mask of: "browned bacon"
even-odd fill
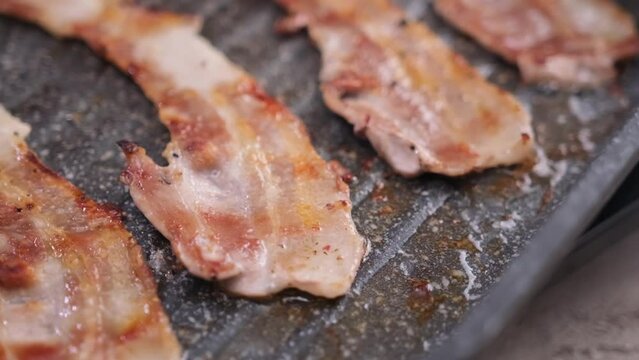
[[[408,20],[403,12],[387,0],[277,0],[290,12],[290,16],[278,24],[279,30],[289,31],[305,26],[322,53],[323,65],[321,75],[322,89],[327,105],[354,125],[356,132],[368,138],[376,149],[399,174],[413,177],[423,172],[432,172],[455,176],[491,167],[521,162],[532,155],[533,137],[529,115],[513,97],[487,82],[460,57],[454,53],[423,24]]]
[[[0,105],[0,359],[180,359],[180,348],[157,297],[154,280],[142,258],[140,248],[124,227],[117,212],[97,204],[68,182],[43,166],[23,141],[30,128],[11,116]]]
[[[171,241],[175,253],[192,273],[205,279],[218,278],[232,292],[250,296],[265,296],[292,286],[324,297],[338,297],[349,289],[364,254],[364,240],[357,232],[351,217],[349,190],[340,177],[313,149],[303,124],[280,103],[264,93],[256,81],[232,63],[197,34],[200,24],[197,19],[165,12],[150,11],[117,1],[99,0],[2,0],[0,11],[36,22],[58,35],[80,38],[130,74],[159,109],[161,121],[170,129],[172,140],[164,154],[170,164],[166,167],[157,166],[135,143],[123,142],[121,146],[127,155],[128,165],[122,176],[138,206],[155,226]]]
[[[485,46],[518,65],[525,80],[533,82],[543,82],[564,86],[595,86],[611,80],[617,75],[614,66],[616,61],[639,53],[639,39],[632,17],[626,13],[611,0],[436,0],[436,8],[441,14],[455,25],[475,38]]]

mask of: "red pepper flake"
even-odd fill
[[[440,304],[444,301],[444,297],[440,295],[435,295],[430,292],[428,279],[409,279],[410,292],[407,301],[408,308],[415,314],[418,322],[422,324],[430,320]]]
[[[325,205],[326,209],[331,210],[333,210],[339,208],[344,209],[348,208],[349,204],[346,200],[340,200],[336,202],[328,204]]]
[[[327,245],[323,247],[322,250],[326,252],[330,251],[331,247],[331,245]]]

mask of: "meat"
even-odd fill
[[[136,204],[153,224],[171,241],[174,251],[191,273],[206,279],[217,278],[231,292],[247,296],[266,296],[290,287],[331,298],[342,295],[349,289],[364,254],[364,240],[358,233],[352,220],[349,189],[333,168],[316,153],[302,123],[280,103],[267,95],[251,77],[232,63],[197,34],[201,22],[197,18],[135,7],[124,2],[104,0],[2,0],[0,11],[38,23],[55,34],[82,39],[132,76],[158,108],[160,118],[170,131],[172,140],[164,153],[169,165],[161,168],[148,157],[143,149],[130,142],[120,143],[127,157],[128,164],[122,175]]]
[[[386,0],[278,0],[291,14],[277,25],[280,31],[291,31],[307,25],[311,37],[322,52],[321,86],[327,106],[354,125],[356,132],[368,138],[377,151],[399,174],[409,177],[429,172],[455,176],[496,166],[516,164],[531,157],[534,140],[529,115],[515,98],[487,82],[458,55],[454,53],[425,25],[407,19],[406,14]]]
[[[10,116],[0,105],[0,359],[180,359],[180,348],[157,296],[154,279],[142,259],[140,248],[124,227],[118,213],[89,199],[79,190],[44,166],[22,141],[29,131],[29,127]]]
[[[614,66],[616,61],[639,53],[639,39],[632,17],[626,13],[611,0],[436,0],[436,10],[457,27],[474,37],[485,46],[518,65],[525,80],[569,87],[587,87],[600,85],[613,79],[617,75]]]

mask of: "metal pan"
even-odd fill
[[[522,84],[516,70],[459,34],[434,15],[430,0],[405,0],[400,2],[412,17],[423,20],[498,85],[516,94],[533,112],[538,142],[549,160],[536,167],[500,168],[454,180],[428,174],[412,181],[394,176],[366,142],[353,135],[352,127],[324,107],[317,83],[320,58],[304,34],[279,38],[270,29],[282,12],[271,2],[262,0],[143,1],[147,4],[205,16],[204,35],[257,78],[304,120],[320,155],[343,162],[358,178],[352,185],[354,217],[361,232],[371,241],[371,250],[349,295],[332,302],[292,291],[259,302],[227,296],[215,284],[191,277],[176,261],[167,243],[136,209],[117,178],[124,162],[114,143],[125,138],[142,144],[156,160],[169,138],[150,103],[128,78],[100,59],[81,43],[55,39],[35,27],[0,17],[0,102],[35,128],[28,142],[47,163],[95,198],[123,208],[129,229],[137,236],[159,283],[160,295],[189,359],[274,358],[414,358],[430,354],[434,358],[459,358],[471,355],[477,348],[491,338],[561,258],[639,156],[639,61],[626,62],[618,85],[580,93],[560,92]],[[639,14],[639,4],[627,2],[630,9]]]

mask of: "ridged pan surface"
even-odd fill
[[[257,77],[270,93],[282,99],[306,124],[315,145],[323,158],[340,160],[357,178],[351,185],[355,221],[371,248],[350,294],[333,302],[290,291],[260,302],[228,296],[214,283],[195,279],[177,262],[166,241],[137,210],[118,178],[124,162],[115,142],[124,138],[141,144],[159,161],[169,133],[157,119],[155,110],[134,83],[79,42],[55,39],[36,27],[6,18],[0,18],[0,102],[34,127],[28,141],[46,163],[95,198],[122,208],[129,229],[136,235],[159,282],[160,295],[189,359],[319,358],[408,358],[425,354],[446,339],[472,307],[488,291],[548,219],[597,157],[639,108],[639,60],[624,62],[618,83],[601,89],[576,92],[558,91],[522,84],[516,69],[456,31],[435,14],[429,0],[406,0],[399,2],[412,17],[424,21],[492,81],[516,95],[532,112],[537,140],[546,158],[539,165],[496,169],[456,179],[427,175],[409,181],[392,174],[366,141],[356,138],[350,125],[324,107],[317,83],[321,59],[305,34],[285,37],[276,35],[271,28],[282,12],[273,2],[264,0],[144,1],[146,5],[204,16],[203,35],[232,59]],[[627,8],[639,15],[639,3],[626,1]]]

